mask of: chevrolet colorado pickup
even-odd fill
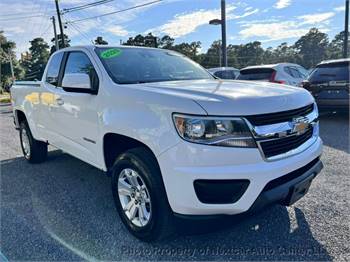
[[[59,50],[52,55],[40,82],[18,82],[11,89],[15,125],[19,131],[21,145],[24,156],[30,163],[40,163],[46,159],[48,143],[110,174],[115,205],[123,223],[132,234],[145,241],[151,241],[172,234],[175,217],[187,218],[210,217],[221,215],[234,215],[259,209],[269,204],[291,205],[307,193],[312,181],[323,167],[320,158],[322,150],[322,142],[319,136],[318,109],[311,94],[302,88],[262,82],[242,81],[225,81],[216,79],[203,68],[181,54],[167,50],[146,48],[99,46],[79,46]]]

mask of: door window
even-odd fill
[[[299,71],[295,68],[294,67],[290,67],[291,72],[293,77],[296,78],[302,78],[302,76]]]
[[[298,70],[294,67],[285,67],[284,70],[285,72],[294,78],[302,78],[302,76]]]
[[[61,63],[63,56],[63,52],[59,52],[61,53],[53,54],[53,55],[48,66],[46,77],[45,81],[50,84],[57,86],[58,82],[59,72]]]
[[[64,72],[64,74],[84,73],[89,75],[91,83],[91,86],[96,88],[98,85],[98,77],[96,72],[88,56],[82,52],[69,52]]]

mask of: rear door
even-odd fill
[[[44,76],[42,82],[42,88],[40,91],[40,111],[38,124],[38,128],[43,135],[45,139],[49,141],[53,141],[57,140],[57,135],[56,131],[54,127],[55,123],[55,119],[54,115],[55,111],[59,108],[56,99],[58,98],[56,94],[59,77],[59,73],[61,65],[63,60],[64,52],[59,52],[52,55],[50,59]]]

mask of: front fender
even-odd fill
[[[123,91],[123,97],[120,92],[117,96],[113,94],[108,94],[109,99],[104,101],[105,107],[101,112],[100,118],[103,135],[110,133],[114,133],[133,138],[146,145],[150,148],[156,157],[181,141],[175,129],[171,115],[175,112],[197,114],[206,114],[206,112],[193,100],[151,92],[146,92],[133,89],[128,89]]]

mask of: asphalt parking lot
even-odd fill
[[[143,243],[132,237],[123,226],[115,210],[110,189],[110,179],[98,170],[73,157],[56,150],[50,151],[48,161],[38,165],[30,165],[23,158],[20,151],[18,135],[13,126],[11,108],[0,104],[0,154],[1,164],[0,187],[0,228],[0,262],[2,253],[9,261],[20,260],[62,261],[75,260],[127,260],[131,261],[150,260],[249,260],[347,261],[350,256],[350,232],[349,219],[350,215],[349,122],[346,116],[329,115],[321,117],[321,133],[325,146],[322,158],[325,168],[313,183],[307,196],[291,207],[276,206],[255,215],[223,222],[212,222],[212,232],[207,232],[208,224],[190,224],[191,234],[179,226],[180,234],[172,239],[151,244]]]

